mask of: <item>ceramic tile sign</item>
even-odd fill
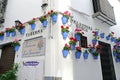
[[[37,38],[27,40],[23,43],[22,52],[22,58],[30,57],[43,56],[45,55],[45,38],[41,37]]]
[[[23,62],[23,65],[26,66],[36,66],[40,63],[36,61],[26,61],[28,62]]]

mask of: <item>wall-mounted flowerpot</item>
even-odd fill
[[[93,39],[92,42],[93,45],[96,45],[97,43],[97,39]]]
[[[20,34],[22,34],[22,36],[25,32],[25,28],[21,28],[23,29],[20,29]]]
[[[106,36],[106,40],[110,40],[110,37],[108,36]]]
[[[114,42],[115,38],[112,37],[111,40],[111,42]]]
[[[119,58],[115,58],[116,63],[117,62],[120,62],[120,59]]]
[[[65,58],[66,58],[69,52],[68,50],[62,50],[63,56]]]
[[[13,38],[16,34],[16,31],[12,32],[11,31],[11,35]]]
[[[76,54],[75,55],[76,59],[80,59],[81,53],[83,53],[78,51],[74,53]]]
[[[75,34],[75,37],[77,41],[80,41],[80,37],[81,39],[80,35]]]
[[[68,22],[68,18],[64,16],[62,16],[61,20],[62,18],[62,24],[64,24],[64,25]]]
[[[18,45],[16,46],[14,46],[14,50],[17,51],[18,51],[20,46]]]
[[[75,50],[75,45],[72,44],[71,46],[70,44],[71,50]]]
[[[88,57],[89,53],[85,52],[83,55],[84,59],[88,59]]]
[[[58,16],[59,15],[55,14],[51,17],[52,19],[52,21],[56,23],[57,22],[57,18]]]
[[[47,27],[47,23],[49,23],[47,21],[43,21],[42,23],[43,27]]]
[[[98,56],[94,56],[93,54],[93,59],[96,60],[98,60]]]
[[[0,36],[0,39],[1,41],[4,40],[4,36]]]
[[[63,39],[66,39],[68,36],[68,32],[62,32]]]
[[[10,32],[7,31],[6,33],[6,37],[9,37],[10,36]]]
[[[34,30],[36,26],[36,24],[34,23],[32,24],[31,25],[31,29]]]
[[[116,58],[117,54],[114,50],[113,52],[113,56],[115,56]]]
[[[105,34],[106,33],[101,33],[100,36],[102,38],[104,38]]]
[[[98,36],[99,32],[97,30],[95,33],[95,36]]]

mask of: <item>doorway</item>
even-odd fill
[[[101,53],[100,56],[101,62],[101,66],[102,70],[103,80],[116,80],[116,77],[114,67],[112,55],[111,51],[111,47],[110,44],[109,44],[102,42],[99,41],[100,46],[101,45],[100,49]]]
[[[15,54],[14,47],[11,46],[11,44],[6,44],[8,45],[5,45],[1,48],[2,50],[0,61],[0,75],[11,69],[11,68],[14,63]]]

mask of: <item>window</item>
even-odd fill
[[[85,36],[81,36],[81,40],[79,41],[79,45],[84,48],[87,48],[87,37]]]

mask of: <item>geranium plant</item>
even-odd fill
[[[76,46],[76,51],[81,52],[81,47],[80,46]]]
[[[22,23],[20,24],[15,28],[18,30],[25,28],[25,27]]]
[[[15,32],[15,27],[14,25],[11,29],[10,27],[8,31],[12,33],[13,32]]]
[[[84,33],[81,29],[77,28],[75,30],[75,34],[76,34],[80,36],[82,36]]]
[[[16,46],[20,46],[19,39],[16,39],[12,42],[11,46],[14,46],[12,47]]]
[[[62,24],[61,29],[62,34],[64,32],[69,32],[69,26],[64,27]]]
[[[67,18],[68,20],[71,15],[68,11],[67,11],[66,10],[63,14],[63,16]]]
[[[52,10],[49,12],[48,13],[52,18],[53,15],[57,15],[59,13],[57,12]]]
[[[42,23],[45,21],[47,21],[47,17],[45,16],[41,16],[39,19],[41,22]]]
[[[0,32],[0,36],[4,36],[4,32],[2,32],[4,31]]]
[[[6,32],[10,32],[10,28],[6,28],[5,32],[6,30]]]
[[[70,50],[70,46],[67,44],[65,44],[63,48],[63,50],[68,50],[69,51]]]
[[[72,45],[76,45],[77,40],[75,38],[71,37],[70,38],[69,44]]]
[[[34,24],[36,22],[36,18],[34,18],[28,22],[29,25]]]

